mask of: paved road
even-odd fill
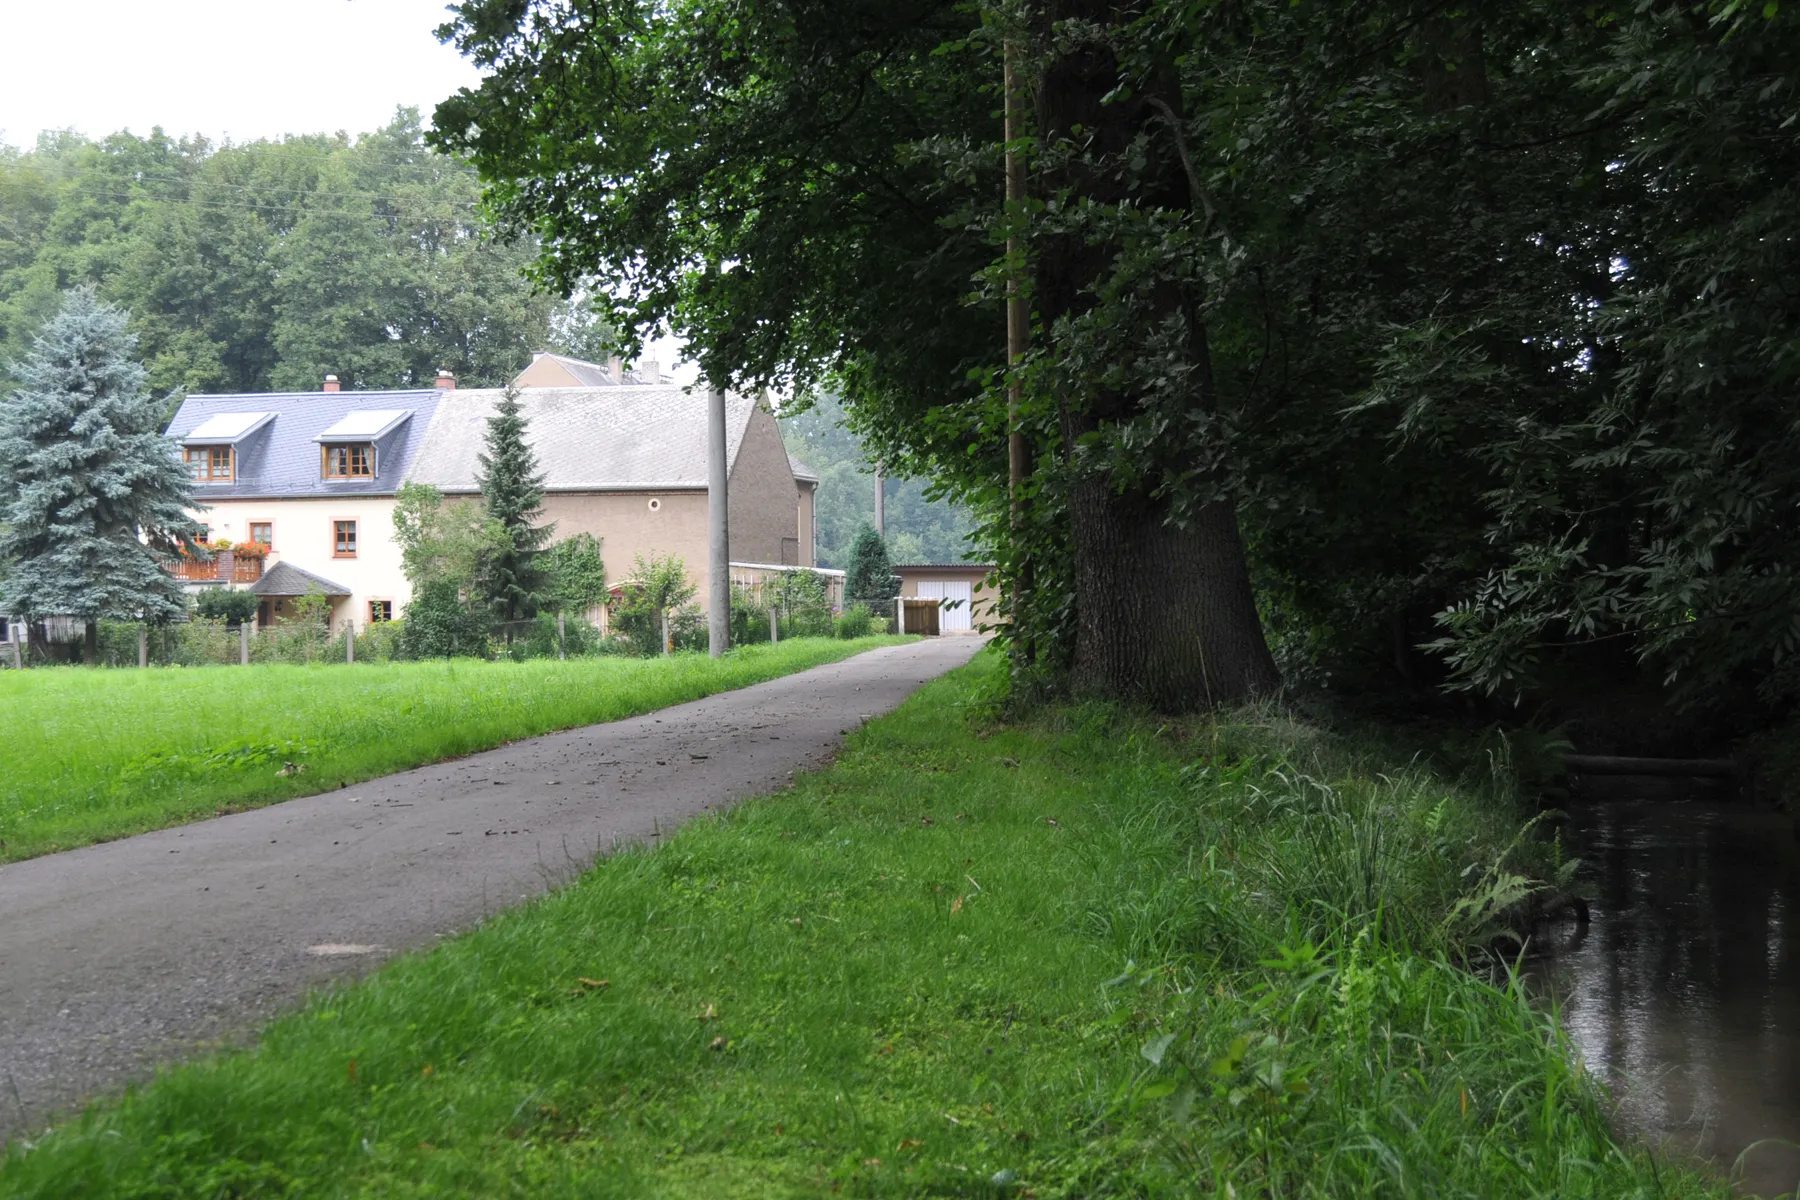
[[[946,638],[868,652],[852,659],[636,718],[549,735],[322,795],[0,868],[0,1135],[21,1132],[95,1093],[149,1073],[156,1063],[243,1036],[323,980],[364,971],[392,952],[421,946],[559,884],[619,843],[651,838],[697,813],[782,786],[793,773],[827,760],[849,728],[892,709],[923,683],[966,661],[981,643],[975,638]]]

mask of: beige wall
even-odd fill
[[[784,565],[813,565],[810,557],[802,558],[803,547],[799,532],[800,494],[774,415],[760,402],[753,408],[729,481],[730,509],[730,556],[731,560]]]
[[[798,514],[798,533],[800,548],[800,565],[816,566],[815,518],[817,483],[810,481],[797,481],[799,490]]]
[[[555,541],[582,532],[599,538],[609,586],[618,584],[630,574],[636,556],[675,555],[683,559],[689,576],[699,588],[695,601],[703,604],[707,593],[707,497],[704,491],[663,492],[555,493],[545,496],[545,520],[555,522]]]
[[[583,385],[551,356],[546,355],[537,358],[513,379],[513,385],[520,388],[535,387],[578,387]]]
[[[411,595],[394,541],[392,518],[394,499],[390,495],[271,500],[224,499],[194,512],[196,519],[206,524],[212,536],[247,541],[251,522],[266,521],[274,523],[272,551],[267,567],[282,561],[349,588],[352,594],[347,601],[334,602],[333,626],[338,629],[349,618],[359,630],[366,625],[369,599],[392,600],[396,618]],[[358,522],[358,552],[355,558],[337,558],[333,552],[333,521],[350,518]]]

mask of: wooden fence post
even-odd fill
[[[770,636],[771,644],[779,644],[779,616],[776,607],[771,605],[769,609]]]
[[[565,637],[566,639],[565,615],[562,611],[557,612],[558,660],[566,660]]]
[[[240,622],[240,665],[248,666],[250,661],[249,622]]]
[[[15,625],[11,631],[12,635],[11,642],[13,664],[14,668],[21,670],[25,667],[18,635],[20,627]]]
[[[664,609],[661,615],[661,627],[663,647],[663,655],[668,657],[672,652],[672,644],[670,638],[670,628],[668,611]]]
[[[346,665],[353,665],[355,661],[355,630],[353,620],[347,620],[345,625],[346,639]]]
[[[138,665],[141,670],[148,667],[148,649],[147,626],[141,622],[138,631]]]

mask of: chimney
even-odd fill
[[[606,367],[611,380],[616,384],[624,384],[624,366],[621,358],[617,356],[610,356],[607,360]]]
[[[439,389],[452,390],[456,387],[456,380],[454,375],[446,369],[439,368],[434,386]]]
[[[636,370],[641,382],[654,384],[661,382],[660,365],[656,359],[652,358],[639,359]]]
[[[333,393],[340,391],[340,383],[338,377],[334,374],[328,374],[323,377],[322,392]]]

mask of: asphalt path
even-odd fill
[[[152,1073],[157,1064],[240,1041],[321,983],[366,971],[395,952],[422,947],[566,881],[616,845],[658,838],[691,816],[780,788],[797,772],[826,762],[852,728],[899,705],[916,687],[967,661],[981,644],[976,638],[942,638],[871,651],[850,659],[631,719],[565,731],[308,798],[0,867],[0,1136],[27,1132],[90,1097]]]

